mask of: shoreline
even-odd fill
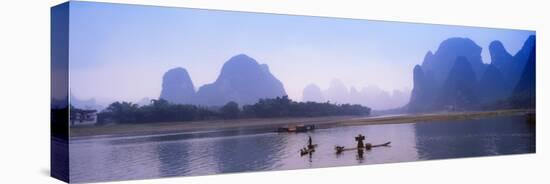
[[[441,121],[456,121],[472,119],[479,119],[506,116],[524,115],[528,113],[534,113],[535,109],[513,109],[511,110],[479,111],[467,112],[436,113],[424,114],[407,114],[379,116],[366,116],[362,117],[354,116],[339,116],[325,117],[303,118],[274,118],[252,119],[221,120],[203,121],[179,122],[150,123],[146,124],[128,124],[97,126],[75,127],[70,128],[70,138],[81,139],[100,137],[117,137],[130,136],[171,134],[201,132],[214,131],[224,131],[250,129],[250,130],[261,129],[270,132],[275,132],[277,128],[288,125],[309,124],[315,125],[317,129],[322,129],[346,126],[354,126],[407,123],[415,123]]]

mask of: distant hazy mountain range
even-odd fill
[[[473,110],[485,108],[495,108],[518,107],[529,108],[534,107],[535,90],[535,36],[530,36],[517,54],[513,56],[507,52],[500,41],[493,41],[489,47],[491,58],[491,64],[484,64],[481,60],[481,47],[468,38],[451,38],[442,42],[435,53],[428,52],[425,57],[423,63],[414,67],[413,72],[414,86],[407,109],[411,112],[420,112],[444,110]]]
[[[326,90],[323,90],[315,84],[310,84],[303,89],[302,101],[322,102],[326,102],[342,104],[347,103],[364,105],[376,110],[384,110],[402,107],[408,103],[409,97],[409,90],[395,90],[391,93],[381,89],[374,85],[370,85],[359,90],[354,87],[347,88],[343,82],[337,79],[334,79]]]
[[[91,109],[100,110],[104,108],[104,106],[103,106],[98,103],[97,103],[95,98],[85,99],[87,100],[80,99],[76,97],[71,93],[70,92],[69,98],[71,106],[81,109]]]

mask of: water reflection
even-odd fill
[[[364,159],[363,155],[364,153],[363,149],[358,149],[357,152],[357,159],[359,162],[360,163],[364,163],[362,162]]]
[[[535,152],[535,126],[526,122],[522,116],[516,116],[514,117],[502,117],[489,119],[447,122],[441,122],[421,123],[415,124],[417,146],[416,146],[420,159],[437,159],[480,156],[510,154],[521,153],[531,153]]]
[[[188,168],[189,160],[188,161],[189,155],[187,149],[189,149],[189,146],[187,146],[183,143],[177,142],[172,142],[164,144],[158,144],[156,147],[158,155],[158,159],[160,163],[159,170],[160,176],[177,176],[184,175],[186,172],[186,169],[183,168]]]
[[[476,156],[522,153],[531,153],[535,151],[535,125],[523,123],[523,117],[506,117],[502,118],[464,121],[408,124],[378,125],[334,128],[330,129],[318,129],[312,132],[300,134],[284,133],[263,133],[240,130],[207,133],[155,136],[79,139],[71,140],[70,158],[71,178],[73,182],[84,182],[123,179],[139,179],[166,176],[183,176],[235,172],[291,169],[400,162],[407,161]],[[363,151],[351,150],[336,154],[334,149],[336,145],[352,148],[358,146],[354,138],[359,134],[365,135],[365,143],[379,144],[391,141],[391,147],[378,147]],[[301,156],[300,151],[308,142],[308,136],[312,137],[313,143],[318,145],[313,153]]]
[[[217,139],[215,142],[216,148],[213,153],[215,161],[218,165],[219,171],[223,173],[230,172],[256,171],[270,169],[268,168],[273,168],[275,163],[278,162],[281,155],[281,150],[278,148],[287,143],[279,137],[275,136],[269,136],[265,134],[260,134],[258,135],[251,135],[237,136],[226,139]]]

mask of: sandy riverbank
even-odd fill
[[[497,111],[461,112],[426,114],[411,114],[368,117],[341,116],[335,117],[297,118],[280,118],[258,119],[223,120],[207,121],[185,122],[150,123],[148,124],[122,125],[113,125],[80,127],[73,127],[70,131],[70,136],[74,138],[82,138],[90,136],[121,136],[144,135],[163,134],[185,132],[239,129],[253,129],[262,128],[275,131],[277,127],[296,124],[314,124],[319,128],[328,128],[342,126],[352,126],[382,124],[413,123],[456,120],[479,119],[492,117],[505,116],[523,115],[527,113],[534,113],[534,110],[499,110]]]

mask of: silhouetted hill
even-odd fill
[[[434,98],[437,93],[435,83],[432,75],[425,73],[420,65],[416,65],[413,70],[413,84],[414,84],[410,99],[408,106],[409,111],[414,112],[421,112],[428,111],[433,109],[433,105],[435,98]]]
[[[477,80],[476,79],[476,75],[473,68],[468,60],[464,57],[461,56],[456,59],[455,63],[451,69],[448,77],[444,83],[438,96],[435,103],[437,109],[452,109],[463,110],[475,108],[479,105],[478,93],[476,87]]]
[[[506,50],[501,42],[496,40],[489,45],[489,49],[491,58],[491,63],[501,74],[505,84],[503,85],[505,86],[503,90],[503,95],[510,95],[515,85],[519,79],[517,70],[521,70],[514,61],[514,57]],[[480,86],[489,83],[481,82]],[[495,71],[490,71],[493,72]]]
[[[531,52],[521,77],[511,97],[511,102],[514,107],[525,108],[535,108],[536,100],[536,51],[535,47],[531,47]]]
[[[481,98],[481,103],[489,103],[505,99],[510,95],[508,88],[509,85],[505,78],[499,69],[494,64],[490,64],[486,69],[484,74],[479,82],[478,87],[480,93]]]
[[[508,95],[512,93],[516,85],[520,79],[526,65],[530,53],[532,48],[534,48],[535,40],[535,36],[530,36],[524,43],[522,47],[518,53],[513,56],[506,51],[504,47],[500,41],[494,41],[491,43],[489,48],[492,62],[501,72],[507,85],[505,90]]]
[[[468,83],[473,79],[474,83],[484,74],[486,66],[481,59],[481,47],[468,38],[449,38],[441,43],[435,53],[428,51],[424,58],[421,66],[417,65],[413,70],[413,89],[408,106],[409,112],[422,112],[447,109],[457,102],[462,99],[452,99],[455,98],[464,98],[466,94],[452,94],[451,89],[463,87],[458,83],[460,75],[450,76],[452,69],[459,73],[466,72]],[[472,95],[467,98],[474,98]],[[467,62],[467,65],[461,62]],[[450,94],[451,96],[443,97]],[[471,68],[472,72],[468,72]],[[454,82],[450,84],[447,82]]]
[[[491,64],[492,64],[500,70],[503,71],[508,71],[509,69],[509,63],[513,62],[513,56],[506,50],[501,42],[497,40],[494,41],[489,44],[489,48],[491,59]]]
[[[534,68],[535,58],[530,56],[534,55],[535,41],[535,36],[530,36],[517,54],[513,56],[508,53],[500,41],[494,41],[490,44],[491,64],[484,64],[481,60],[481,48],[468,38],[451,38],[442,42],[435,54],[427,53],[421,66],[417,65],[413,70],[414,86],[407,108],[409,112],[419,112],[449,110],[474,110],[480,108],[508,108],[509,103],[524,106],[532,101],[534,107],[534,91],[535,83]],[[525,66],[529,61],[531,65]]]
[[[535,45],[536,37],[532,34],[524,43],[522,47],[514,57],[514,61],[511,68],[515,69],[513,70],[512,70],[510,75],[516,79],[516,81],[510,81],[514,84],[516,84],[520,79],[524,72],[524,69],[527,64],[531,54],[536,46]]]
[[[261,65],[254,59],[244,54],[240,54],[229,59],[223,66],[220,74],[215,82],[210,84],[207,84],[199,88],[196,99],[198,104],[212,106],[220,106],[230,101],[234,101],[241,105],[255,103],[262,98],[273,98],[286,95],[286,93],[282,83],[271,74],[267,65]]]
[[[195,91],[193,83],[186,69],[177,67],[179,68],[174,68],[169,70],[165,73],[163,77],[162,88],[160,98],[165,100],[171,103],[180,104],[186,104],[193,103],[195,99]]]
[[[474,42],[470,39],[466,38],[450,38],[442,42],[436,52],[433,54],[430,52],[427,53],[424,61],[422,64],[422,69],[426,72],[432,72],[434,76],[435,81],[439,84],[445,81],[449,73],[455,62],[456,58],[460,56],[465,57],[472,67],[476,75],[477,76],[481,76],[485,68],[485,66],[481,59],[481,47]]]

